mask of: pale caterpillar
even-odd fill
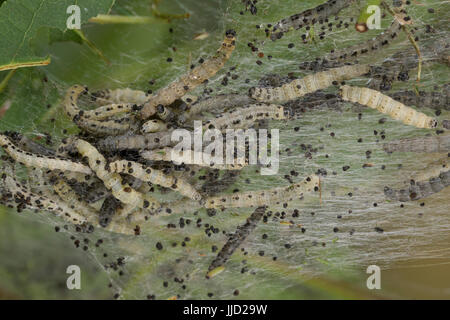
[[[145,151],[141,152],[141,155],[144,159],[154,161],[162,161],[169,162],[182,163],[190,165],[195,165],[207,167],[212,169],[229,170],[240,170],[248,164],[244,159],[238,159],[232,164],[225,164],[225,160],[223,164],[217,164],[213,162],[209,162],[201,161],[201,163],[197,163],[193,160],[196,158],[204,160],[209,156],[202,152],[198,152],[190,150],[184,150],[182,154],[186,156],[176,155],[176,152],[173,148],[167,147],[166,148],[153,150],[149,151]],[[197,157],[194,156],[197,154]]]
[[[72,171],[87,174],[91,174],[92,172],[90,168],[80,163],[75,162],[68,160],[58,159],[55,157],[49,157],[41,155],[38,155],[23,151],[17,147],[11,142],[9,138],[4,135],[0,135],[0,143],[2,147],[8,155],[16,161],[25,165],[29,167],[46,168],[52,170]]]
[[[411,125],[420,128],[434,128],[438,125],[436,120],[401,103],[377,91],[367,88],[353,87],[345,85],[340,88],[340,94],[343,100],[364,105],[377,110],[382,113],[387,114],[394,119],[399,120],[408,125]]]
[[[259,222],[262,218],[266,210],[266,206],[260,206],[253,212],[247,220],[245,224],[237,228],[235,233],[231,235],[216,257],[209,266],[208,271],[209,272],[219,267],[223,266],[226,262],[232,255],[237,248],[243,243],[248,236],[256,227]]]
[[[419,107],[425,107],[440,110],[450,110],[450,84],[446,84],[446,85],[442,87],[440,91],[424,92],[426,91],[419,91],[419,95],[414,91],[403,91],[397,92],[390,94],[392,98],[405,104],[412,105]]]
[[[99,226],[108,231],[122,234],[133,235],[137,235],[136,230],[124,221],[116,222],[111,220],[120,206],[120,202],[112,196],[106,198],[101,207],[98,218],[95,211],[91,207],[91,206],[79,198],[78,196],[63,179],[59,179],[54,186],[55,191],[61,198],[66,203],[72,208],[83,215],[91,225]]]
[[[282,20],[275,25],[272,30],[271,39],[274,40],[280,39],[285,33],[292,29],[300,29],[307,25],[312,25],[321,21],[325,20],[329,17],[335,15],[345,8],[349,6],[354,0],[328,0],[328,1],[314,8],[309,9],[297,14],[291,16]]]
[[[188,120],[201,113],[206,111],[209,112],[218,109],[233,107],[238,106],[242,106],[254,103],[256,101],[247,95],[233,94],[222,94],[215,96],[211,97],[198,101],[190,106],[190,108],[179,116],[178,123],[183,124]]]
[[[158,105],[167,106],[176,100],[184,96],[185,94],[216,74],[224,65],[227,62],[235,48],[235,31],[229,29],[226,33],[225,38],[221,46],[218,50],[215,56],[205,61],[200,65],[194,68],[187,74],[183,76],[178,80],[168,85],[167,87],[160,90],[154,95],[148,98],[148,100],[141,111],[141,118],[146,119],[155,114]]]
[[[11,207],[15,207],[19,213],[24,209],[32,209],[49,211],[71,223],[78,225],[86,222],[86,218],[76,212],[64,203],[58,203],[44,196],[34,194],[10,175],[5,167],[5,171],[2,175],[3,184],[0,187],[2,191],[2,197],[1,201]]]
[[[296,99],[305,95],[328,87],[341,81],[351,79],[368,73],[370,69],[368,65],[350,65],[336,68],[308,75],[301,79],[297,79],[290,82],[279,87],[269,88],[251,88],[249,92],[250,97],[262,102],[274,102],[272,101],[284,102]]]
[[[401,139],[399,140],[390,142],[383,145],[383,149],[388,153],[397,152],[409,152],[432,153],[441,153],[450,151],[450,134],[444,135],[430,136],[422,137]]]
[[[79,197],[64,179],[59,178],[54,182],[53,188],[56,193],[64,202],[84,217],[91,222],[96,215],[95,211],[85,202]]]
[[[172,176],[164,174],[162,171],[141,165],[141,164],[133,161],[119,160],[109,164],[110,172],[129,174],[143,181],[148,182],[168,188],[172,189],[189,198],[198,201],[202,199],[202,197],[198,191],[186,181],[183,179],[178,179]]]
[[[176,142],[172,142],[172,138],[171,140],[173,130],[169,130],[169,131],[150,133],[142,135],[129,135],[113,136],[102,139],[98,141],[98,147],[103,151],[111,152],[125,150],[153,149],[169,146],[176,144]]]
[[[391,188],[386,186],[384,190],[386,197],[392,200],[397,200],[403,202],[417,200],[430,196],[435,193],[439,192],[450,185],[450,170],[447,168],[443,168],[439,175],[429,179],[429,180],[414,182],[416,181],[411,181],[409,188],[405,189],[395,190]]]
[[[287,119],[292,116],[292,112],[287,108],[279,105],[269,104],[260,104],[254,104],[244,108],[239,108],[229,112],[222,114],[211,120],[207,120],[203,127],[205,129],[219,129],[217,130],[232,129],[247,128],[253,125],[256,121],[268,119],[279,120]]]
[[[148,94],[142,91],[129,89],[128,87],[124,89],[102,90],[92,93],[92,97],[98,104],[103,105],[106,103],[118,104],[129,103],[139,105],[143,105],[149,98]]]
[[[161,120],[155,119],[154,119],[146,122],[142,125],[141,130],[143,133],[152,133],[157,132],[166,131],[169,129],[169,125],[165,122]]]
[[[86,91],[86,88],[81,86],[76,85],[68,89],[65,100],[64,104],[64,108],[67,114],[70,118],[77,126],[86,131],[92,134],[97,135],[117,135],[125,132],[129,130],[131,126],[129,122],[130,118],[124,118],[129,121],[125,121],[115,120],[101,121],[89,118],[89,116],[85,116],[85,111],[78,108],[77,103],[79,95]]]
[[[111,104],[102,106],[92,110],[83,110],[83,117],[87,119],[98,120],[103,120],[114,116],[121,113],[128,113],[139,110],[140,106],[130,103],[124,103],[122,104]]]
[[[302,198],[305,192],[306,193],[319,190],[320,184],[320,180],[318,176],[314,175],[307,178],[303,181],[297,184],[293,184],[286,187],[282,187],[266,190],[245,192],[219,196],[210,197],[205,200],[205,208],[236,208],[253,207],[266,205],[269,206],[291,201]]]
[[[75,144],[78,152],[88,159],[89,165],[96,174],[98,178],[102,180],[106,186],[118,200],[125,204],[133,205],[136,207],[154,209],[161,207],[158,202],[147,195],[143,195],[131,188],[128,184],[124,184],[119,174],[107,171],[107,164],[105,159],[97,150],[97,149],[84,140],[78,139]]]

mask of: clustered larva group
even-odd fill
[[[211,216],[232,208],[256,208],[244,224],[237,229],[209,265],[207,276],[211,278],[222,270],[230,257],[261,221],[267,219],[270,207],[293,207],[296,201],[315,193],[321,196],[323,170],[319,169],[316,174],[304,173],[301,182],[293,182],[288,174],[289,184],[275,188],[260,188],[256,191],[235,190],[224,192],[240,172],[251,166],[246,155],[232,163],[217,163],[208,160],[200,163],[195,159],[207,159],[206,153],[195,150],[183,150],[183,156],[176,150],[172,135],[176,129],[183,129],[193,136],[193,120],[202,120],[202,130],[248,129],[269,120],[283,122],[291,121],[307,110],[323,106],[338,108],[346,102],[369,107],[407,125],[428,129],[440,128],[448,129],[448,122],[439,123],[432,117],[409,106],[448,110],[448,90],[429,92],[403,91],[383,94],[379,91],[389,91],[395,81],[407,81],[417,59],[413,57],[410,64],[391,67],[389,59],[381,64],[358,63],[357,58],[385,49],[402,31],[402,23],[395,18],[390,27],[373,39],[342,49],[336,49],[313,61],[302,62],[299,69],[314,72],[298,78],[293,76],[278,82],[262,81],[256,86],[252,85],[248,91],[224,94],[191,96],[190,92],[218,73],[230,58],[237,44],[236,32],[229,30],[216,54],[209,59],[203,59],[186,74],[154,93],[128,89],[103,90],[90,93],[87,87],[76,85],[68,89],[64,101],[64,112],[80,130],[82,134],[65,138],[55,150],[44,146],[19,133],[9,132],[0,135],[0,144],[5,154],[2,170],[1,202],[20,211],[27,209],[51,212],[87,233],[97,229],[133,236],[141,235],[147,223],[151,225],[153,216],[160,214],[177,214],[203,209]],[[323,30],[332,27],[331,18],[353,4],[353,0],[330,0],[323,4],[281,20],[265,32],[274,42],[293,29],[309,28],[319,23]],[[444,161],[430,175],[411,182],[408,188],[397,190],[387,186],[383,191],[387,198],[404,202],[424,198],[440,191],[450,185],[448,163]],[[449,153],[449,134],[419,138],[412,138],[384,143],[385,152],[408,152]],[[30,186],[18,181],[13,167],[17,164],[25,166],[29,173]],[[369,77],[368,87],[348,86],[345,81]],[[87,100],[96,107],[87,111],[81,107],[83,100]],[[256,14],[256,1],[245,1],[252,13]],[[217,230],[209,225],[205,232],[209,235]],[[308,152],[314,148],[303,144],[302,148]],[[175,200],[166,202],[165,195],[173,196]],[[155,249],[166,250],[159,241]],[[204,180],[203,186],[199,187],[196,180]],[[179,225],[188,224],[181,216]],[[158,192],[163,196],[162,201],[155,196]],[[198,173],[202,178],[193,178]]]

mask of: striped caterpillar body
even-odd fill
[[[396,38],[401,29],[400,23],[396,20],[394,20],[388,29],[374,38],[367,41],[363,43],[339,50],[333,51],[325,56],[323,59],[325,61],[334,60],[338,60],[340,61],[352,59],[366,53],[372,52],[378,49],[387,45],[395,38]]]
[[[370,69],[368,65],[349,65],[320,72],[312,75],[308,75],[301,79],[297,79],[290,82],[279,87],[269,88],[251,88],[249,92],[250,97],[262,102],[274,102],[272,101],[284,102],[296,99],[305,95],[328,87],[341,81],[351,79],[368,73]]]
[[[71,223],[78,225],[82,224],[86,222],[86,218],[81,215],[65,204],[58,203],[44,196],[37,195],[33,193],[15,179],[6,171],[2,176],[3,183],[0,187],[1,193],[2,193],[1,202],[11,207],[15,207],[19,213],[24,209],[32,209],[49,211]]]
[[[278,39],[281,39],[283,35],[291,29],[300,29],[305,26],[314,24],[318,22],[326,20],[329,17],[335,15],[345,8],[349,6],[354,0],[328,0],[328,1],[314,8],[306,10],[300,13],[291,16],[282,20],[275,25],[272,30],[271,39],[274,41]]]
[[[93,110],[83,110],[83,117],[87,119],[98,120],[103,120],[121,113],[129,113],[133,111],[137,111],[141,108],[138,105],[130,103],[125,103],[121,104],[111,104],[102,106]]]
[[[416,182],[412,181],[408,189],[395,190],[387,186],[384,188],[384,192],[387,198],[392,200],[396,200],[402,202],[418,200],[424,198],[428,197],[435,193],[439,192],[450,185],[450,171],[446,167],[446,171],[442,171],[438,176],[431,178],[426,181],[420,181]]]
[[[91,174],[92,172],[90,168],[80,163],[75,162],[68,160],[58,159],[53,157],[49,157],[41,155],[37,155],[26,152],[20,149],[13,144],[7,136],[0,134],[0,144],[6,153],[12,158],[16,161],[23,164],[28,167],[45,168],[52,170],[72,171],[87,174]]]
[[[219,267],[223,266],[226,262],[232,255],[237,248],[243,243],[248,236],[256,227],[259,222],[262,218],[266,210],[266,206],[262,206],[257,208],[249,217],[244,225],[238,227],[235,233],[229,237],[226,243],[216,257],[209,266],[208,271],[209,272]]]
[[[80,139],[76,141],[76,147],[79,153],[88,159],[89,165],[96,174],[98,178],[102,180],[106,186],[118,200],[125,204],[134,205],[135,207],[153,209],[159,208],[160,206],[158,202],[150,197],[141,194],[131,188],[128,184],[124,184],[119,174],[107,171],[107,164],[105,159],[94,147],[84,140]]]
[[[180,124],[184,124],[188,120],[201,113],[207,111],[207,112],[216,110],[214,109],[219,109],[246,105],[251,104],[256,101],[247,95],[233,94],[222,94],[199,101],[195,103],[185,112],[179,116],[178,121]]]
[[[117,135],[125,132],[130,129],[130,123],[119,123],[119,120],[115,121],[116,120],[101,121],[89,118],[89,115],[85,115],[85,111],[78,108],[77,104],[78,98],[82,93],[86,92],[86,88],[78,85],[76,85],[68,89],[66,96],[64,106],[66,113],[75,124],[82,129],[92,134],[97,135]]]
[[[149,151],[145,151],[141,152],[141,156],[145,159],[153,161],[161,161],[178,163],[182,163],[190,165],[197,165],[207,167],[214,169],[227,170],[240,170],[246,166],[247,162],[243,158],[242,161],[237,160],[234,164],[217,164],[213,162],[209,162],[204,160],[209,156],[201,152],[196,152],[191,150],[187,150],[183,151],[183,155],[186,155],[186,157],[179,155],[177,155],[175,150],[171,148],[167,147],[166,148]],[[203,160],[201,163],[197,163],[193,160],[197,158]],[[194,156],[197,154],[197,157]]]
[[[142,135],[131,135],[113,136],[109,137],[99,140],[98,145],[102,151],[110,152],[126,150],[153,149],[167,147],[175,144],[171,139],[173,130],[169,130],[171,131],[166,131],[146,134]]]
[[[56,193],[62,200],[72,208],[79,213],[89,221],[92,223],[96,214],[90,206],[79,197],[64,179],[59,178],[54,185],[53,188]]]
[[[222,114],[215,118],[206,122],[203,127],[205,129],[216,129],[220,130],[246,128],[251,127],[256,121],[268,119],[279,120],[287,119],[291,117],[291,113],[289,109],[282,106],[271,104],[259,104],[251,105],[245,108],[239,108],[227,113]]]
[[[206,199],[205,206],[207,208],[239,208],[277,205],[283,202],[286,202],[302,198],[305,192],[306,193],[319,190],[320,180],[318,176],[314,175],[307,178],[303,181],[297,184],[294,184],[289,186],[260,191],[253,191],[221,196],[210,197]]]
[[[189,73],[183,76],[178,80],[172,83],[167,87],[158,91],[155,95],[151,96],[145,104],[141,112],[141,118],[146,119],[155,114],[158,105],[167,106],[176,100],[184,96],[185,94],[216,74],[224,65],[227,62],[235,48],[236,32],[230,29],[226,34],[224,41],[214,57],[205,61],[200,65],[191,70]]]
[[[450,152],[450,134],[445,134],[447,135],[430,136],[414,138],[408,138],[390,142],[383,145],[384,150],[389,153],[396,152],[409,152],[432,153],[437,153]]]
[[[142,125],[141,130],[144,133],[152,133],[164,131],[167,131],[169,128],[168,124],[161,120],[155,119],[154,119],[146,122]]]
[[[415,91],[404,91],[396,92],[389,95],[394,99],[408,105],[413,105],[417,107],[425,107],[440,110],[450,110],[450,84],[446,84],[440,91],[428,92],[420,91],[418,96]]]
[[[93,98],[98,104],[103,105],[106,103],[115,104],[131,103],[132,104],[143,105],[149,99],[148,94],[142,91],[129,89],[130,88],[124,88],[126,89],[104,90],[98,91],[93,93],[92,96]]]
[[[172,189],[189,198],[193,200],[198,201],[202,199],[202,197],[195,188],[186,181],[182,179],[178,179],[172,176],[164,174],[162,171],[158,170],[148,167],[146,167],[136,162],[124,160],[119,160],[108,164],[111,172],[119,173],[123,173],[131,175],[143,181],[148,182],[168,188]]]
[[[378,91],[366,88],[354,87],[345,85],[340,88],[340,94],[343,100],[364,105],[377,110],[382,113],[387,114],[394,119],[399,120],[408,125],[411,125],[420,128],[434,128],[438,125],[436,120],[401,103],[385,95]]]

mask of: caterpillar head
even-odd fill
[[[226,31],[226,35],[228,38],[232,38],[236,37],[236,31],[232,29],[230,29]]]

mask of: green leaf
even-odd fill
[[[0,29],[2,34],[0,36],[0,70],[16,69],[24,67],[48,65],[50,62],[50,56],[40,56],[35,54],[29,42],[31,41],[40,28],[54,28],[64,32],[67,28],[66,24],[69,17],[66,11],[69,6],[74,4],[79,6],[81,10],[81,24],[86,23],[90,18],[109,11],[116,0],[7,0],[0,8]]]

